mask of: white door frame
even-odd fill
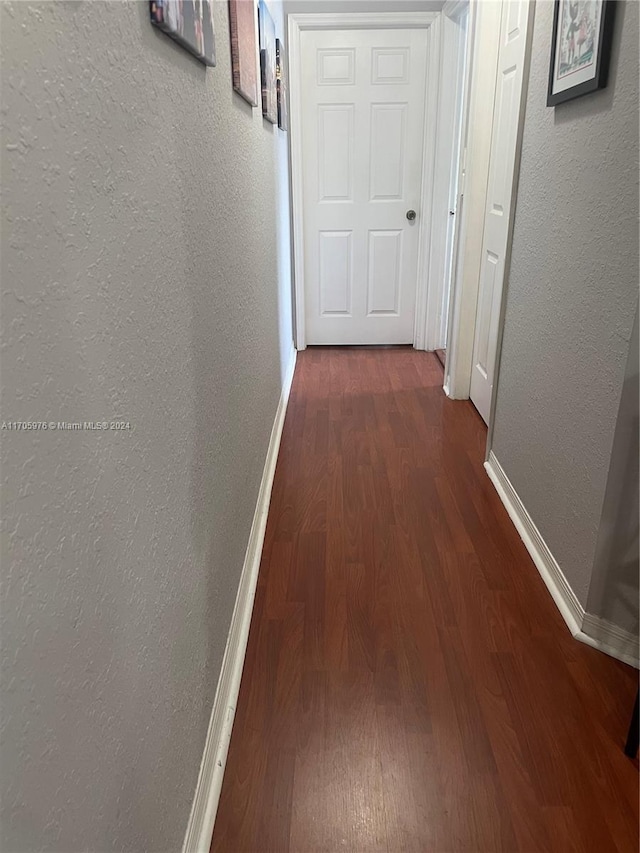
[[[464,201],[459,222],[458,254],[452,287],[444,385],[445,391],[452,399],[469,399],[475,327],[489,170],[502,9],[502,2],[487,3],[474,3],[474,15],[467,118],[464,145],[466,151]]]
[[[460,239],[456,274],[453,289],[445,371],[445,391],[452,399],[469,399],[473,361],[473,355],[489,175],[494,106],[497,78],[502,13],[509,1],[475,3],[475,14],[466,152],[465,198],[460,225]],[[499,320],[494,385],[489,422],[487,449],[491,446],[503,331],[514,219],[530,62],[533,27],[534,1],[530,0],[528,12],[529,20],[523,79],[523,94],[519,112],[512,189],[512,201]]]
[[[289,68],[291,171],[294,268],[294,317],[296,349],[301,350],[306,347],[305,313],[303,190],[303,175],[302,130],[300,120],[302,113],[301,67],[301,31],[309,30],[426,29],[428,33],[427,83],[425,113],[425,145],[422,176],[418,260],[418,278],[416,292],[416,311],[414,329],[414,348],[425,349],[429,258],[431,237],[432,193],[435,162],[435,148],[439,63],[439,25],[440,13],[417,12],[411,13],[299,13],[288,15]]]
[[[498,320],[498,330],[495,357],[494,380],[488,425],[485,462],[488,462],[493,443],[496,406],[497,401],[506,311],[506,299],[509,283],[514,228],[518,194],[518,189],[527,97],[528,93],[535,14],[535,0],[529,0],[527,41],[523,69],[522,94],[519,114],[513,178],[511,213],[510,217],[502,288]]]
[[[436,150],[437,169],[434,180],[429,278],[430,285],[427,297],[425,350],[434,350],[446,347],[446,332],[450,311],[445,311],[448,290],[452,291],[455,272],[455,236],[454,241],[454,254],[450,274],[447,276],[447,236],[449,229],[451,183],[457,176],[458,194],[455,215],[457,221],[461,213],[460,197],[463,192],[462,182],[466,120],[468,109],[468,85],[473,32],[474,5],[468,0],[447,0],[442,10],[440,33],[441,37]],[[459,42],[452,57],[446,49],[447,29],[447,20],[458,25],[465,13],[467,17],[465,55],[463,56]],[[461,132],[460,154],[454,163],[453,153],[455,144],[456,118],[451,112],[453,102],[454,112],[460,107],[461,113],[458,126]],[[461,61],[464,61],[464,78],[458,79]],[[460,230],[456,220],[455,231]]]

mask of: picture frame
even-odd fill
[[[233,89],[245,100],[254,107],[258,106],[258,79],[256,23],[256,5],[255,0],[228,0],[231,44],[232,74],[232,81]]]
[[[287,82],[287,70],[284,46],[281,40],[276,37],[276,79],[277,107],[278,127],[284,131],[288,131],[288,119],[287,96],[288,87]]]
[[[554,0],[554,13],[547,101],[547,106],[554,106],[606,87],[608,80],[616,5],[616,0]]]
[[[150,22],[179,44],[204,64],[211,67],[216,66],[215,32],[213,12],[213,0],[149,0]]]
[[[264,0],[259,0],[258,14],[259,20],[260,61],[261,79],[262,107],[263,117],[272,124],[277,124],[276,61],[276,48],[275,25]]]

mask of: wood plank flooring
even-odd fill
[[[623,748],[637,683],[634,670],[573,640],[484,471],[485,426],[470,403],[449,401],[442,392],[442,370],[435,356],[411,350],[309,349],[299,354],[276,473],[245,667],[212,847],[215,853],[353,852],[554,851],[561,853],[635,853],[638,849],[638,764],[624,756]]]

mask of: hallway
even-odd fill
[[[471,403],[449,401],[442,392],[442,369],[435,355],[404,349],[315,349],[299,353],[277,466],[245,666],[212,847],[216,853],[320,851],[449,853],[453,851],[635,851],[638,789],[637,765],[621,753],[636,686],[634,670],[573,640],[482,467],[487,431]]]

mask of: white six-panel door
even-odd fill
[[[495,375],[497,347],[506,255],[512,218],[512,206],[514,202],[514,184],[517,173],[516,162],[528,33],[530,18],[529,0],[505,0],[502,5],[501,32],[495,97],[485,224],[473,354],[470,397],[484,420],[488,423]]]
[[[417,278],[424,129],[427,46],[426,30],[386,30],[308,31],[301,33],[301,82],[305,324],[307,344],[394,344],[413,343]],[[413,222],[405,216],[410,209],[417,213]]]

